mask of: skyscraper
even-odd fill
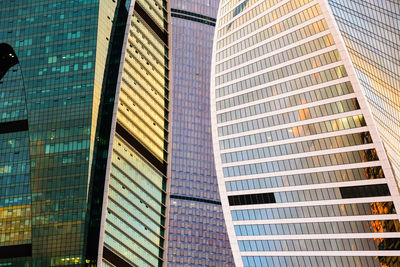
[[[210,115],[210,78],[211,56],[216,15],[219,1],[171,0],[172,48],[173,65],[172,120],[171,183],[171,191],[168,233],[168,266],[231,266],[233,262],[220,201],[213,157]]]
[[[94,1],[90,0],[58,1],[0,1],[0,67],[0,266],[29,266],[97,265],[112,266],[159,266],[163,265],[165,230],[169,118],[169,24],[168,3],[164,1]]]
[[[334,1],[329,0],[328,2],[344,40],[346,47],[352,61],[363,91],[369,103],[379,133],[384,143],[387,154],[392,166],[398,185],[400,180],[400,49],[399,45],[400,39],[400,18],[398,15],[400,12],[400,3],[397,1]]]
[[[397,84],[396,76],[391,73],[396,55],[387,61],[388,51],[373,39],[359,38],[361,32],[370,32],[366,22],[381,26],[384,30],[378,35],[393,40],[398,38],[398,29],[393,29],[396,19],[394,15],[398,4],[383,0],[385,8],[380,8],[381,3],[374,5],[374,1],[277,0],[269,1],[244,1],[229,0],[220,2],[214,44],[211,86],[211,108],[216,168],[224,214],[236,266],[400,266],[399,192],[382,140],[392,139],[390,144],[385,143],[388,152],[398,140],[398,136],[385,129],[379,129],[383,119],[395,122],[395,118],[383,118],[392,112],[384,108],[399,106],[390,102],[398,100],[398,96],[386,81]],[[378,97],[371,97],[372,92],[379,92],[379,97],[396,95],[382,105]],[[371,99],[379,113],[371,112],[366,96]],[[349,4],[356,13],[342,7]],[[330,9],[328,2],[334,7],[334,14]],[[373,63],[379,62],[379,72]],[[381,139],[379,133],[388,133]],[[384,18],[378,15],[385,12]]]

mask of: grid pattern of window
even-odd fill
[[[0,44],[1,71],[0,76],[0,237],[0,250],[6,246],[31,244],[32,229],[31,212],[32,208],[31,203],[30,152],[28,128],[17,127],[22,121],[27,123],[27,114],[25,94],[25,87],[22,70],[15,53],[11,47],[5,44]]]
[[[0,247],[1,258],[0,265],[9,266],[28,266],[32,264],[40,266],[84,264],[85,260],[85,224],[89,222],[88,195],[100,98],[114,16],[117,5],[116,1],[68,0],[30,1],[16,0],[12,2],[0,1],[0,42],[10,45],[14,50],[19,63],[10,68],[11,73],[1,74],[0,89],[0,188],[1,192]],[[9,124],[5,127],[4,122],[26,121],[26,124]],[[5,65],[1,57],[1,69]],[[29,246],[13,246],[18,244],[24,244]],[[11,254],[13,259],[7,259]]]
[[[395,206],[399,199],[398,191],[388,185],[394,183],[394,178],[375,129],[363,95],[352,69],[346,67],[350,59],[343,51],[342,42],[327,10],[327,1],[257,1],[225,1],[219,12],[212,73],[211,103],[213,132],[217,174],[220,181],[221,203],[231,209],[225,211],[236,266],[305,266],[308,262],[330,267],[334,263],[355,263],[355,265],[376,266],[392,263],[398,264],[400,247],[400,223]],[[339,7],[343,1],[329,0]],[[352,6],[362,5],[362,1],[356,1]],[[366,257],[364,251],[369,251],[371,257]],[[352,40],[353,50],[358,41]],[[321,255],[325,255],[328,260],[320,259]],[[343,18],[343,28],[348,22]],[[372,256],[387,256],[374,259]],[[343,17],[347,15],[338,10]],[[382,251],[391,253],[383,255]]]
[[[209,91],[212,44],[214,33],[215,19],[219,1],[172,0],[172,36],[173,76],[172,148],[171,173],[171,193],[169,214],[168,245],[168,266],[233,266],[233,260],[227,235],[220,202],[213,158],[210,118],[210,91]],[[213,23],[203,23],[207,20]]]
[[[0,1],[0,159],[0,266],[97,266],[99,240],[105,230],[105,255],[112,255],[103,261],[118,266],[121,260],[144,266],[161,266],[163,258],[166,192],[166,177],[168,138],[169,58],[167,2],[162,0],[137,0],[134,6],[130,0],[104,1],[80,0],[22,1],[17,0],[10,2]],[[108,198],[107,215],[101,219],[103,198]],[[103,196],[105,177],[110,177],[106,184],[109,196]],[[121,59],[121,54],[125,55],[122,69],[118,71]],[[116,86],[118,74],[123,72],[121,83]],[[106,176],[106,166],[110,166],[111,174]],[[105,222],[105,229],[100,229],[100,222]],[[127,43],[127,52],[120,49]],[[110,129],[116,129],[117,135]],[[110,139],[116,141],[110,145]]]

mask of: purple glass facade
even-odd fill
[[[218,7],[218,1],[190,0],[176,0],[171,2],[172,14],[173,89],[173,113],[171,183],[171,192],[169,221],[168,266],[233,266],[233,261],[221,207],[215,171],[211,135],[210,112],[210,97],[209,92],[211,57],[215,20]]]

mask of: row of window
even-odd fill
[[[362,233],[385,232],[396,232],[396,228],[400,227],[399,220],[378,220],[374,221],[348,221],[326,222],[299,223],[281,224],[266,224],[244,225],[234,225],[236,236],[284,235],[293,235],[316,234],[328,234],[351,233]]]
[[[221,210],[210,211],[203,211],[202,208],[190,207],[183,208],[179,207],[171,206],[170,214],[171,221],[177,222],[172,224],[173,227],[177,225],[183,228],[187,228],[185,224],[191,224],[191,230],[201,230],[211,232],[222,232],[224,228],[225,224],[222,218],[222,212]],[[221,216],[218,220],[216,218],[217,216]],[[193,200],[189,202],[193,205]]]
[[[1,134],[0,141],[0,153],[11,153],[11,152],[15,153],[19,151],[28,150],[29,152],[29,139],[28,132],[26,131],[19,131],[21,132],[12,132],[4,134]],[[22,133],[24,134],[23,138],[20,138],[21,134]],[[2,141],[1,137],[5,137]],[[13,139],[8,137],[13,136]],[[17,134],[15,133],[19,133],[19,137]]]
[[[342,95],[345,95],[353,92],[353,90],[350,82],[346,82],[344,83],[338,84],[306,92],[299,94],[289,96],[254,105],[246,105],[246,107],[219,114],[217,116],[217,122],[221,123],[232,120],[240,119],[245,117],[254,116],[264,112],[265,113],[292,107],[301,105],[322,100],[331,98]]]
[[[318,38],[297,46],[281,52],[266,58],[262,59],[239,68],[223,74],[216,77],[215,82],[216,86],[246,76],[272,67],[289,61],[317,51],[333,45],[334,43],[332,36],[329,34],[322,37]]]
[[[13,183],[6,186],[1,186],[0,189],[0,195],[1,195],[0,199],[8,199],[11,196],[29,196],[27,195],[31,193],[31,186],[29,182],[28,182],[24,184],[19,183],[17,184]]]
[[[2,175],[6,175],[25,174],[30,171],[29,170],[30,165],[29,160],[24,160],[26,161],[12,162],[8,162],[6,163],[2,162],[0,168],[0,174]]]
[[[20,99],[25,96],[25,93],[23,89],[24,84],[20,77],[21,77],[19,73],[18,72],[18,76],[15,74],[18,77],[15,77],[17,79],[13,79],[14,77],[9,77],[9,74],[13,73],[14,74],[13,72],[8,72],[5,77],[1,80],[0,81],[0,89],[1,87],[0,99],[3,100],[9,101],[9,99]],[[18,89],[20,90],[15,90]]]
[[[12,109],[8,109],[4,112],[2,112],[0,111],[1,122],[12,121],[24,119],[27,117],[27,112],[25,106],[21,106],[20,108],[16,107],[15,107]]]
[[[230,206],[243,205],[268,204],[273,203],[304,202],[327,200],[343,199],[352,198],[358,198],[371,197],[386,196],[390,195],[387,184],[380,184],[376,185],[353,186],[345,187],[325,188],[282,192],[269,193],[251,194],[228,196],[229,204]]]
[[[366,238],[360,238],[358,239],[311,239],[289,240],[239,240],[238,243],[240,251],[373,251],[378,249],[383,250],[395,250],[400,249],[400,238],[389,238],[381,240],[377,239],[377,240]]]
[[[17,149],[10,149],[0,150],[0,164],[2,164],[6,162],[13,162],[29,160],[29,148],[27,147],[23,148]]]
[[[321,105],[297,110],[265,117],[232,124],[225,126],[218,127],[218,136],[224,136],[239,133],[276,126],[284,124],[288,124],[300,121],[308,120],[351,111],[357,110],[360,108],[357,99],[353,98]],[[260,110],[260,113],[264,113],[266,110]]]
[[[253,35],[248,38],[238,42],[235,44],[221,51],[217,52],[216,57],[216,62],[218,62],[225,58],[234,54],[245,50],[249,47],[264,41],[287,30],[303,23],[321,14],[320,10],[319,5],[315,5],[295,15],[261,31]],[[220,48],[225,47],[225,45],[221,45]],[[229,36],[224,40],[226,41]],[[221,43],[222,41],[218,42]]]
[[[310,58],[305,59],[301,61],[287,65],[282,67],[259,75],[254,76],[232,84],[231,85],[227,85],[217,89],[217,95],[224,95],[239,92],[256,86],[263,85],[270,82],[294,75],[336,62],[340,60],[340,56],[337,50],[333,50]],[[321,76],[316,79],[320,79],[324,82],[335,79],[334,77],[330,77],[330,72],[320,72],[315,74]]]
[[[262,148],[258,148],[240,151],[220,154],[222,163],[226,163],[265,158],[301,153],[345,147],[373,143],[369,132],[361,132],[363,133],[358,133],[339,136],[334,137],[330,137],[300,142],[267,147]]]
[[[358,115],[326,121],[313,123],[300,126],[295,126],[287,128],[259,133],[232,138],[226,139],[219,142],[221,150],[252,145],[284,140],[330,132],[334,132],[347,129],[352,129],[360,127],[367,126],[363,115]]]
[[[271,188],[306,185],[341,182],[384,178],[383,169],[379,166],[377,167],[373,167],[354,169],[348,169],[332,171],[308,173],[261,178],[231,181],[225,182],[227,192],[232,191],[250,190],[266,188]]]
[[[26,184],[30,182],[30,177],[28,173],[27,174],[11,175],[5,176],[7,175],[1,175],[0,178],[0,185],[1,187],[5,187],[9,185],[16,184]]]
[[[364,267],[373,267],[380,266],[380,263],[387,263],[387,266],[393,266],[398,260],[393,257],[387,257],[379,256],[381,257],[371,256],[291,256],[293,257],[285,256],[286,257],[280,256],[242,256],[244,267],[254,267],[265,266],[263,267],[290,266],[306,267],[315,266],[324,267],[341,266]]]
[[[244,1],[238,5],[232,10],[219,18],[219,22],[218,25],[219,27],[226,23],[230,20],[235,17],[235,20],[230,23],[222,29],[218,30],[218,38],[220,37],[228,31],[233,30],[239,26],[243,23],[243,19],[239,18],[239,14],[245,11],[248,7],[252,9],[244,15],[242,16],[246,18],[244,21],[248,21],[251,18],[255,17],[266,10],[276,5],[278,3],[283,1],[281,0],[263,1],[257,5],[253,5],[259,1],[255,0],[248,0]],[[220,13],[221,15],[227,11],[227,7],[222,7]],[[230,7],[232,2],[233,3],[236,1],[230,1]]]
[[[219,49],[226,46],[250,33],[252,33],[265,26],[275,21],[288,14],[288,12],[295,10],[311,2],[313,0],[291,0],[291,1],[277,8],[270,12],[265,14],[261,17],[255,20],[250,23],[246,23],[243,27],[229,35],[217,41],[217,49]],[[320,14],[321,12],[319,6],[316,5],[302,12],[300,12],[303,16],[295,15],[289,18],[292,20],[285,20],[285,26],[289,28],[300,24],[305,20],[308,20]],[[223,34],[225,29],[232,27],[234,29],[242,24],[247,21],[250,16],[248,12],[245,15],[238,18],[229,26],[229,25],[224,28],[221,33]],[[261,5],[260,8],[264,8]]]
[[[238,65],[253,59],[269,53],[309,37],[320,32],[324,31],[328,29],[325,19],[322,19],[290,33],[254,48],[249,51],[245,52],[216,65],[216,73],[232,68]]]
[[[321,155],[291,159],[258,163],[236,166],[224,167],[223,170],[224,177],[234,177],[239,176],[259,174],[276,172],[294,170],[313,168],[318,168],[322,167],[358,163],[379,160],[375,149],[369,149],[367,150],[353,151],[340,153]]]
[[[106,231],[104,237],[104,245],[112,248],[112,250],[116,251],[124,257],[125,261],[131,262],[133,266],[133,262],[139,266],[149,266],[153,265],[157,266],[159,263],[154,261],[154,258],[149,258],[150,262],[149,262],[138,253],[144,251],[138,248],[137,251],[132,249],[135,245],[132,240],[125,236],[116,236],[111,232]],[[130,244],[132,248],[130,248],[126,245]],[[145,253],[142,254],[145,255]]]
[[[3,109],[10,109],[23,106],[24,108],[25,106],[25,100],[21,98],[24,96],[20,95],[19,97],[8,97],[7,101],[1,101],[0,104],[0,110]],[[20,89],[21,93],[23,93],[22,89],[21,91]],[[13,89],[15,89],[14,87]]]
[[[201,266],[205,262],[209,262],[210,266],[233,266],[233,260],[230,253],[230,249],[226,249],[226,252],[222,249],[216,249],[209,252],[200,252],[205,250],[202,249],[209,246],[205,245],[200,246],[197,244],[187,244],[180,242],[174,242],[170,241],[168,245],[168,267],[178,267],[188,265],[192,265]]]
[[[351,216],[373,215],[382,214],[396,214],[395,208],[393,202],[374,202],[372,203],[363,203],[341,204],[310,206],[287,207],[275,208],[249,209],[237,210],[231,210],[232,221],[236,221],[262,220],[281,219],[304,218]]]
[[[151,260],[150,261],[158,256],[160,248],[157,243],[154,243],[150,241],[144,236],[141,233],[144,226],[142,225],[136,225],[134,226],[124,220],[115,213],[108,213],[106,221],[105,230],[106,232],[110,232],[118,238],[121,239],[128,237],[129,242],[123,244],[133,250],[144,251],[147,252],[141,256],[146,256],[147,260]],[[135,228],[139,226],[139,229]]]
[[[211,238],[211,234],[210,233],[206,236],[200,237],[187,234],[181,234],[186,230],[184,229],[180,229],[181,233],[180,234],[173,234],[169,233],[168,240],[169,238],[168,242],[173,241],[180,243],[180,246],[183,247],[188,245],[192,245],[197,244],[197,245],[206,246],[201,248],[197,246],[197,250],[201,250],[209,252],[214,252],[215,248],[218,247],[229,248],[229,243],[225,242],[228,240],[222,240],[221,236],[218,237],[218,239]],[[208,232],[204,232],[202,233],[206,233]]]

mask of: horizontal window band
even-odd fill
[[[13,132],[28,131],[28,120],[20,120],[16,121],[6,122],[0,123],[0,134],[11,133]]]
[[[164,43],[167,47],[168,45],[168,33],[164,30],[159,28],[158,26],[145,11],[138,3],[135,3],[134,8],[134,9],[139,15],[147,24],[156,34]]]
[[[212,200],[204,199],[200,198],[190,197],[175,195],[170,195],[170,198],[177,199],[187,200],[201,202],[208,203],[212,204],[221,205],[221,202]]]
[[[275,203],[276,203],[276,201],[274,193],[262,193],[258,194],[252,194],[242,195],[228,196],[229,206],[243,205],[266,204]]]
[[[162,162],[158,159],[140,142],[133,136],[121,125],[117,122],[116,125],[116,133],[117,133],[136,150],[138,151],[140,155],[144,157],[147,160],[157,169],[166,176],[167,168],[167,164],[166,162]]]
[[[205,20],[209,20],[213,22],[216,22],[216,19],[211,17],[202,15],[200,14],[187,11],[173,8],[171,8],[171,12],[174,13],[178,13],[188,15],[195,17],[197,17]]]
[[[331,188],[315,189],[309,189],[296,191],[292,191],[269,193],[248,194],[228,196],[229,204],[230,206],[243,205],[266,204],[277,203],[287,203],[292,202],[292,203],[308,201],[320,201],[338,199],[361,198],[371,197],[390,196],[389,187],[385,184],[378,184],[376,185],[371,185],[355,186]]]
[[[351,181],[360,181],[372,179],[381,179],[385,177],[381,166],[375,166],[373,167],[347,169],[319,172],[303,173],[287,175],[258,178],[228,181],[226,183],[227,192],[239,191],[246,190],[279,188],[289,186],[309,185],[333,183]]]
[[[116,266],[127,267],[131,267],[131,264],[130,264],[123,259],[112,251],[106,247],[103,247],[103,258],[109,262]]]
[[[374,230],[378,230],[379,225],[383,225],[385,228],[384,232],[397,232],[396,230],[399,226],[399,220],[374,220],[370,219],[369,221],[361,220],[336,221],[314,222],[304,222],[288,223],[284,224],[280,223],[274,224],[261,224],[239,225],[234,225],[235,231],[237,236],[269,236],[269,238],[275,238],[272,236],[287,235],[308,235],[331,234],[371,234],[375,233]]]
[[[387,184],[378,184],[376,185],[352,186],[348,187],[341,187],[339,188],[343,199],[352,198],[374,197],[383,196],[390,196],[389,188],[388,188]]]
[[[32,244],[24,244],[22,245],[0,246],[0,259],[4,259],[22,257],[31,257],[32,255]]]
[[[210,22],[205,20],[192,17],[184,15],[177,14],[175,13],[171,13],[172,18],[173,17],[189,20],[201,23],[212,26],[215,26],[215,22]]]
[[[237,209],[231,210],[232,218],[233,222],[259,220],[265,220],[288,223],[288,220],[292,221],[312,222],[329,220],[334,221],[342,221],[349,220],[347,216],[356,216],[364,221],[369,216],[369,220],[386,219],[397,219],[396,211],[393,202],[370,202],[354,203],[357,201],[352,201],[352,203],[336,203],[324,205],[320,205],[312,203],[303,202],[302,206],[283,207],[263,208],[251,207],[251,209]],[[294,204],[298,206],[298,202]],[[385,217],[381,217],[382,214]]]

